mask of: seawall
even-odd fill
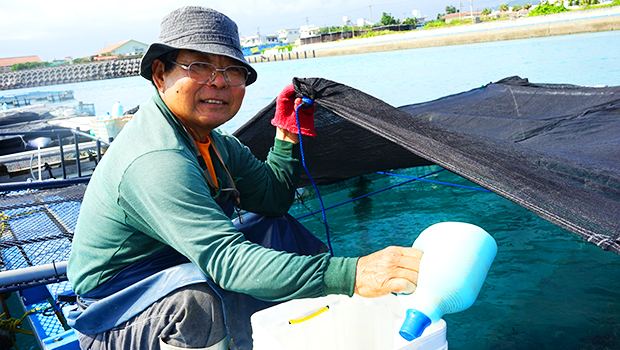
[[[394,50],[453,45],[487,42],[573,34],[620,30],[620,6],[607,8],[568,12],[552,15],[520,18],[511,20],[507,20],[433,29],[420,30],[365,39],[346,40],[341,43],[329,43],[305,45],[304,50],[314,50],[316,57],[376,52]]]
[[[247,57],[248,62],[253,64],[263,62],[354,54],[406,49],[497,41],[605,31],[620,30],[620,6],[605,8],[567,12],[553,15],[530,17],[434,29],[416,30],[410,32],[373,37],[297,46],[295,51],[272,55],[258,55]],[[128,58],[98,62],[51,67],[4,73],[0,75],[0,90],[15,89],[132,76],[139,75],[140,58]]]
[[[33,69],[11,72],[0,74],[0,90],[4,90],[69,83],[106,79],[134,76],[139,74],[140,58],[128,58],[96,62],[58,66]]]

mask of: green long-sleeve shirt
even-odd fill
[[[276,301],[333,294],[353,294],[357,259],[333,257],[323,254],[313,257],[274,251],[246,241],[212,198],[204,172],[198,162],[194,145],[182,126],[157,95],[143,105],[113,143],[96,169],[85,194],[76,228],[68,269],[68,276],[76,293],[83,294],[106,282],[122,269],[168,245],[187,257],[210,278],[224,289],[249,294],[260,299]],[[217,147],[240,193],[243,209],[267,215],[283,215],[292,202],[300,171],[298,145],[276,139],[266,162],[259,161],[235,137],[215,129],[209,137]],[[216,156],[211,154],[221,187],[229,187],[228,177]]]

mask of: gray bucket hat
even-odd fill
[[[249,75],[246,86],[256,81],[257,73],[245,59],[241,47],[236,23],[224,14],[210,8],[195,6],[186,6],[173,11],[161,20],[159,42],[151,44],[141,61],[140,75],[152,82],[152,64],[155,59],[168,52],[179,49],[184,49],[219,55],[227,56],[236,60],[248,69]]]

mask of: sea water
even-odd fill
[[[603,250],[542,219],[525,209],[495,194],[472,189],[421,182],[414,182],[327,211],[332,245],[337,256],[360,256],[393,245],[410,246],[421,231],[435,223],[449,221],[467,222],[480,226],[494,237],[498,244],[498,253],[476,302],[467,311],[447,316],[449,349],[473,350],[491,349],[619,349],[620,342],[620,256]],[[322,77],[354,87],[396,106],[427,101],[468,90],[515,74],[536,83],[563,83],[583,85],[620,85],[620,32],[595,33],[395,51],[254,64],[259,76],[258,81],[246,89],[246,94],[240,113],[223,128],[232,132],[270,102],[293,77]],[[140,77],[123,78],[8,91],[0,91],[0,95],[41,90],[73,90],[76,100],[94,104],[98,114],[109,113],[117,100],[128,110],[149,98],[155,92],[151,83]],[[403,181],[395,177],[372,174],[321,188],[325,205],[330,206]],[[303,203],[296,203],[290,212],[297,217],[321,208],[309,189]],[[300,220],[323,241],[327,236],[318,213]],[[429,179],[475,187],[477,185],[444,170]],[[431,166],[396,171],[404,175],[420,176],[440,168]]]

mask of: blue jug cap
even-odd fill
[[[406,313],[405,319],[399,333],[402,337],[408,341],[411,341],[415,339],[420,337],[426,328],[432,323],[429,317],[423,313],[415,309],[408,309]]]

